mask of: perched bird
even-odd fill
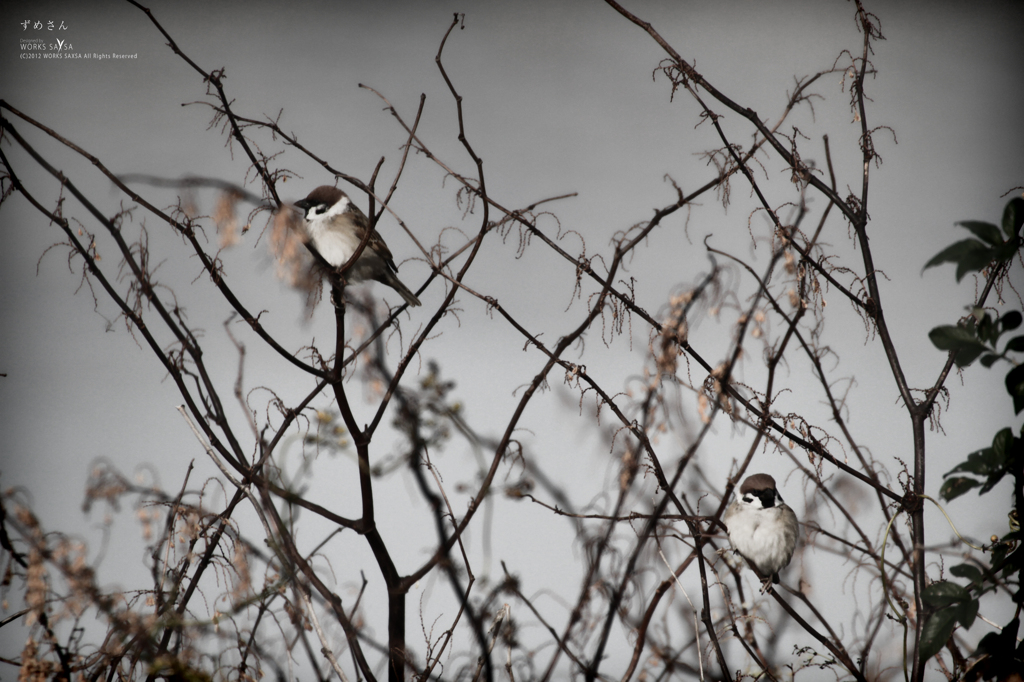
[[[727,508],[723,520],[728,530],[729,540],[734,549],[756,566],[764,581],[762,592],[768,589],[769,581],[779,584],[778,572],[789,564],[795,549],[798,533],[798,520],[792,509],[784,503],[777,490],[774,478],[768,474],[761,473],[748,476],[741,485],[738,498]]]
[[[306,228],[316,250],[329,265],[339,269],[352,257],[370,226],[369,220],[344,192],[335,187],[324,185],[315,189],[305,198],[294,203],[305,212]],[[397,269],[391,253],[381,236],[374,230],[360,256],[344,275],[349,284],[372,279],[387,285],[396,290],[410,306],[418,306],[422,303],[396,276]]]

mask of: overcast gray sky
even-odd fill
[[[466,12],[465,26],[450,37],[444,60],[464,100],[467,132],[484,162],[491,194],[509,208],[576,191],[578,196],[552,205],[562,227],[582,234],[589,254],[609,252],[609,239],[675,198],[666,173],[688,191],[713,177],[696,153],[716,145],[710,125],[697,126],[695,103],[680,92],[672,103],[665,77],[650,77],[664,53],[639,30],[601,2],[434,2],[154,2],[149,7],[186,54],[205,69],[226,68],[228,92],[244,116],[281,115],[282,126],[339,169],[367,180],[381,155],[388,157],[381,175],[390,179],[400,157],[402,131],[376,96],[357,85],[371,84],[412,121],[421,91],[428,96],[420,136],[462,173],[474,170],[457,144],[453,103],[433,60],[453,12]],[[998,222],[1007,191],[1024,183],[1022,100],[1024,4],[1003,3],[869,2],[887,40],[876,44],[869,121],[893,130],[875,139],[884,162],[873,174],[870,233],[890,323],[912,386],[929,386],[945,358],[928,344],[927,329],[956,320],[975,291],[970,281],[956,287],[950,266],[921,273],[925,261],[963,234],[952,223],[969,218]],[[90,536],[100,519],[80,517],[83,488],[91,463],[102,457],[175,489],[191,459],[211,471],[173,407],[182,401],[151,354],[115,323],[111,304],[101,300],[96,310],[61,249],[46,250],[62,236],[16,195],[0,209],[0,291],[0,433],[4,434],[0,486],[24,486],[47,525]],[[203,175],[243,183],[246,165],[236,147],[232,155],[203,105],[205,85],[170,49],[144,14],[126,2],[4,2],[0,27],[0,97],[80,145],[118,174]],[[843,49],[860,49],[851,2],[639,2],[626,5],[653,25],[720,90],[774,122],[797,78],[832,66]],[[469,418],[490,436],[503,425],[519,387],[537,372],[538,359],[476,300],[465,299],[464,311],[424,353],[455,378]],[[764,263],[749,245],[747,191],[741,187],[727,213],[708,196],[688,218],[680,214],[629,265],[641,307],[658,312],[674,287],[692,283],[708,267],[701,240]],[[574,273],[549,253],[533,246],[518,260],[514,237],[489,247],[468,284],[495,297],[554,342],[581,313],[581,301],[568,310]],[[873,454],[896,472],[895,457],[911,462],[910,429],[875,339],[847,309],[845,325],[825,330],[857,381],[850,416]],[[573,394],[557,388],[526,415],[523,438],[563,482],[586,477],[575,502],[585,505],[615,471],[603,436],[576,413]],[[1005,425],[1017,427],[997,373],[975,367],[948,382],[952,396],[939,432],[930,432],[929,494],[937,494],[942,474]],[[305,320],[302,298],[276,281],[258,225],[242,243],[224,255],[231,284],[289,349],[331,337],[331,319],[324,306]],[[857,191],[860,169],[857,136],[838,77],[827,77],[815,88],[824,98],[794,116],[809,157],[824,165],[820,134],[829,134],[839,187]],[[237,362],[221,328],[228,310],[195,281],[201,270],[163,226],[149,219],[151,246],[165,258],[161,270],[223,360],[218,379],[230,387]],[[455,204],[451,181],[422,156],[414,157],[392,207],[430,245],[447,225],[476,229]],[[547,513],[530,510],[522,527],[496,525],[493,561],[514,557],[529,591],[540,588],[545,573],[575,561],[570,528],[550,528],[550,537],[537,537],[538,524],[555,527]],[[643,368],[648,332],[637,327],[605,352],[593,337],[586,350],[602,360],[601,378],[619,391]],[[113,215],[121,199],[98,173],[20,121],[20,132]],[[250,337],[246,386],[268,385],[292,399],[311,387]],[[971,504],[951,505],[964,531],[982,537],[1001,531],[1006,489]],[[381,227],[408,285],[417,288],[429,271],[397,224],[385,219]],[[300,176],[281,186],[282,197],[293,202],[332,177],[291,150],[278,160]],[[80,55],[128,54],[130,59],[23,59],[22,40],[38,38]],[[725,454],[704,472],[721,482],[745,444],[723,424],[715,441]],[[705,320],[690,340],[717,361],[714,343],[728,343],[728,325]],[[6,144],[3,150],[24,168],[24,180],[52,202],[55,188]],[[848,250],[847,230],[834,215],[826,240]],[[751,139],[738,116],[727,115],[723,123],[741,144]],[[951,536],[939,515],[930,515],[931,542]],[[159,206],[174,203],[174,192],[147,190]],[[442,290],[434,287],[423,295],[425,310],[440,303]],[[802,500],[801,482],[793,477],[787,499]],[[766,178],[782,194],[787,177]],[[130,535],[134,523],[127,517],[116,526]],[[784,465],[764,454],[763,470]],[[121,575],[107,564],[106,579]]]

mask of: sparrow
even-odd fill
[[[762,594],[768,589],[771,583],[779,584],[778,572],[789,564],[795,549],[798,533],[798,520],[792,509],[784,503],[777,490],[774,478],[767,474],[759,473],[747,477],[740,487],[739,496],[728,508],[723,518],[732,547],[756,567],[763,579]]]
[[[317,252],[331,267],[340,268],[352,257],[370,226],[369,220],[344,192],[335,187],[324,185],[315,189],[305,198],[294,203],[304,212],[307,232]],[[374,230],[360,256],[344,275],[348,283],[355,283],[371,279],[387,285],[396,290],[410,306],[419,306],[422,302],[396,276],[397,269],[390,251],[381,236]]]

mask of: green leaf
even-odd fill
[[[996,261],[1002,263],[1010,260],[1015,256],[1020,245],[1019,240],[1015,239],[991,248],[991,258]]]
[[[979,476],[987,476],[1002,471],[1005,466],[1005,449],[998,453],[991,447],[979,450],[969,454],[967,460],[959,464],[946,474],[947,476],[957,472],[965,472],[975,474]],[[1003,430],[1009,433],[1009,428]],[[1010,437],[1012,442],[1012,434]]]
[[[930,615],[922,630],[920,645],[918,653],[919,660],[923,663],[938,653],[949,639],[955,626],[958,614],[956,609],[950,608],[943,608]]]
[[[987,248],[979,242],[974,241],[979,247],[967,251],[959,260],[959,264],[956,273],[956,279],[959,283],[963,276],[972,271],[981,271],[992,261],[995,256],[993,249]]]
[[[1008,393],[1014,398],[1014,404],[1015,414],[1019,414],[1024,408],[1024,364],[1016,367],[1008,373],[1005,379],[1005,383]]]
[[[974,452],[969,453],[967,459],[954,467],[945,476],[960,472],[965,472],[980,475],[986,475],[990,473],[989,468],[994,455],[991,448],[985,448]]]
[[[1013,442],[1013,436],[1011,428],[1004,428],[997,433],[992,442],[992,450],[994,457],[992,460],[992,464],[1001,468],[1005,465],[1007,454]]]
[[[996,485],[997,485],[1007,472],[1007,468],[1004,468],[990,475],[982,487],[979,491],[979,495],[985,494],[989,491]]]
[[[1004,232],[1008,238],[1013,238],[1019,232],[1024,221],[1024,199],[1018,197],[1010,201],[1004,209],[1002,220],[1002,226]]]
[[[977,324],[977,335],[979,339],[985,343],[994,345],[999,335],[999,331],[997,325],[988,314],[984,314],[980,321]]]
[[[997,226],[986,222],[978,221],[962,221],[955,224],[964,227],[969,230],[976,236],[982,240],[994,246],[1002,244],[1004,241]]]
[[[985,355],[981,358],[981,363],[984,367],[989,368],[998,360],[1001,356],[989,353]]]
[[[985,345],[979,340],[973,324],[973,319],[966,326],[954,325],[943,325],[932,329],[929,333],[929,337],[935,346],[941,350],[956,352],[955,361],[959,367],[968,366],[983,353],[990,351],[989,347]],[[991,328],[991,323],[986,327]],[[988,319],[986,315],[983,321]]]
[[[937,266],[946,262],[958,263],[960,258],[968,243],[979,243],[974,240],[967,239],[953,244],[943,250],[929,260],[925,265],[922,270]]]
[[[1015,618],[1003,627],[1000,633],[989,632],[980,642],[977,649],[972,656],[977,656],[986,653],[993,655],[1005,654],[1007,652],[1013,651],[1019,627],[1019,619]]]
[[[963,275],[972,270],[980,270],[992,259],[992,249],[981,242],[973,239],[966,239],[955,243],[945,249],[928,261],[923,269],[927,269],[945,262],[959,263],[957,271],[957,282],[961,279]]]
[[[980,583],[983,577],[983,574],[980,569],[973,565],[969,564],[959,564],[949,568],[951,574],[957,577],[969,579],[972,583]]]
[[[1024,569],[1024,551],[1017,537],[1023,534],[1019,531],[1015,533],[1009,533],[1002,537],[991,549],[992,557],[990,563],[992,573],[1000,574],[1005,579],[1010,575]]]
[[[948,351],[978,350],[979,354],[989,349],[979,341],[973,329],[961,326],[949,325],[943,325],[933,328],[929,333],[929,337],[935,346],[941,350]]]
[[[970,594],[965,588],[956,583],[948,581],[939,581],[927,586],[922,593],[922,599],[932,606],[942,607],[970,599]]]
[[[1005,561],[1009,546],[1004,543],[998,543],[992,550],[991,568],[992,572],[997,573],[1002,567]]]
[[[981,345],[962,349],[956,353],[954,360],[955,364],[959,367],[967,367],[983,353],[988,349]]]
[[[940,489],[940,495],[949,501],[978,486],[982,485],[979,495],[988,492],[1000,481],[1009,469],[1011,459],[1024,445],[1020,440],[1013,437],[1011,429],[1005,428],[998,432],[994,438],[992,447],[986,448],[970,453],[967,458],[944,475],[944,479],[958,473],[968,473],[987,478],[983,485],[976,480],[971,478],[961,477],[948,478]]]
[[[945,480],[941,487],[939,494],[945,500],[950,501],[964,494],[973,488],[981,485],[980,482],[974,479],[965,477],[956,477]]]
[[[965,629],[969,629],[972,625],[979,609],[979,601],[976,599],[971,599],[960,604],[956,609],[957,614],[956,619]]]
[[[1024,456],[1024,440],[1020,437],[1014,437],[1011,444],[1007,447],[1005,465],[1008,467],[1012,467],[1016,461]]]
[[[1024,322],[1024,317],[1019,311],[1011,311],[1001,317],[999,322],[1003,333],[1017,328]]]
[[[999,547],[1000,551],[993,549],[992,568],[993,572],[1002,572],[1005,579],[1009,574],[1018,572],[1024,568],[1024,545],[1019,544],[1010,553],[1011,544],[1006,544],[1012,542],[1016,539],[1019,543],[1021,532],[1007,534],[1002,538]]]
[[[1024,336],[1018,336],[1011,339],[1007,344],[1003,352],[1011,351],[1016,352],[1024,352]]]

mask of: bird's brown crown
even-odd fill
[[[776,482],[772,476],[764,473],[759,473],[750,476],[745,479],[740,489],[740,494],[744,495],[749,492],[754,492],[771,489],[776,489]]]
[[[336,187],[326,185],[322,185],[313,190],[306,198],[296,204],[305,207],[314,206],[323,204],[328,206],[332,206],[339,201],[342,197],[346,196],[341,190]]]

